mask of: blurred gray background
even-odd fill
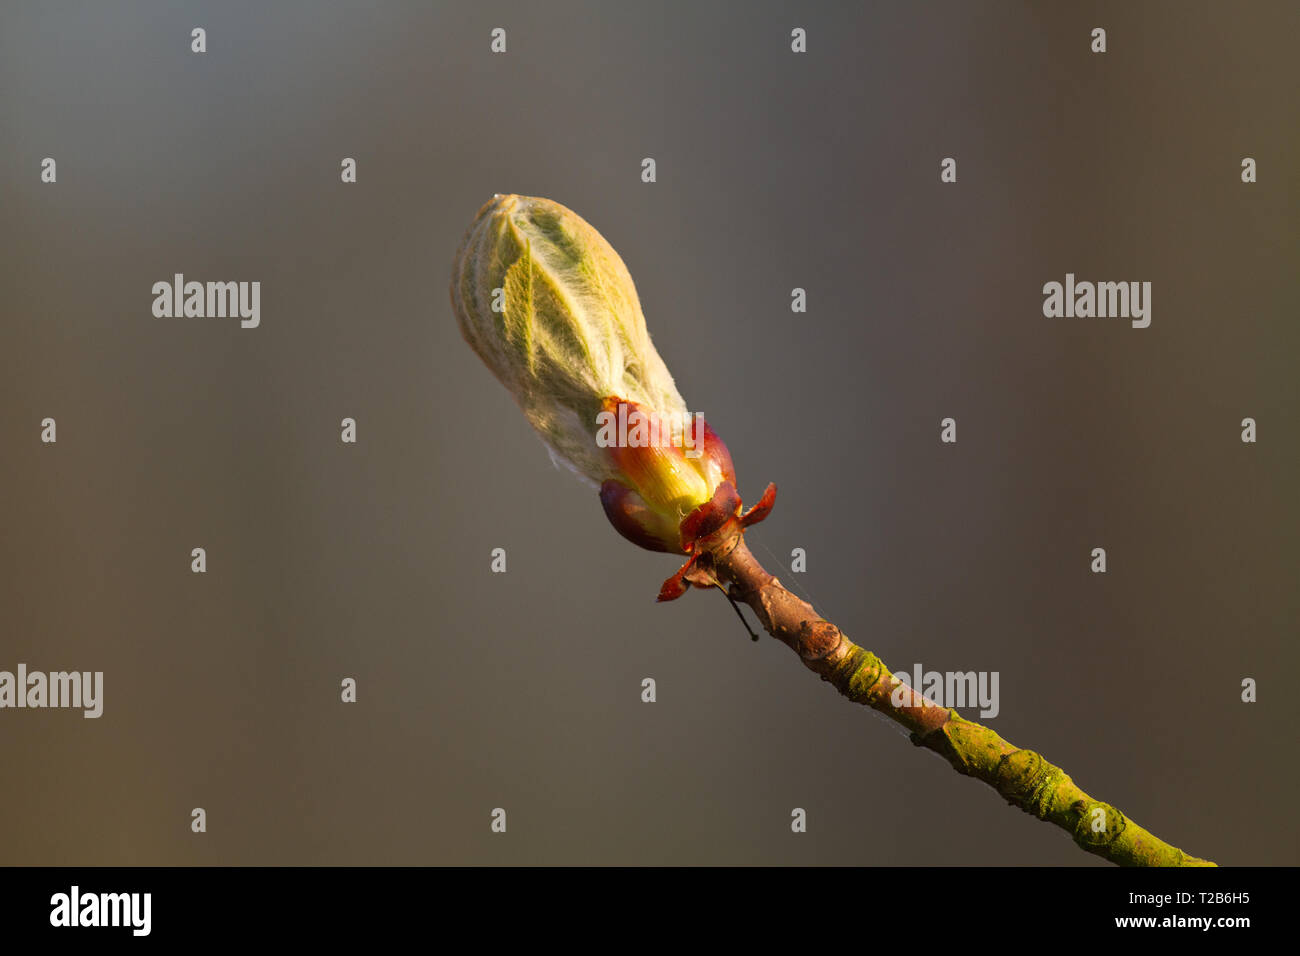
[[[652,601],[675,561],[628,546],[606,523],[594,494],[554,467],[514,404],[460,339],[446,293],[452,254],[478,207],[496,191],[546,196],[572,207],[606,235],[634,274],[652,333],[684,396],[729,443],[747,499],[778,482],[776,511],[749,539],[769,568],[895,669],[998,670],[1002,713],[989,723],[1177,846],[1227,864],[1297,864],[1295,697],[1300,458],[1296,438],[1299,9],[1295,4],[285,3],[6,4],[0,16],[0,442],[0,668],[104,670],[105,715],[95,722],[70,711],[0,711],[0,862],[24,864],[1098,864],[1055,828],[1031,819],[833,694],[772,639],[752,646],[721,595],[695,591],[671,606]],[[153,319],[151,285],[180,271],[193,280],[261,280],[261,328],[221,319]],[[1043,318],[1041,286],[1069,271],[1086,280],[1151,280],[1154,322]],[[358,159],[358,184],[339,183],[341,158]],[[1240,183],[1241,157],[1258,159],[1259,183]],[[1091,548],[1107,548],[1109,573],[1089,573]],[[1259,703],[1239,702],[1242,677],[1259,680]],[[1088,51],[1093,26],[1108,29],[1109,53]],[[958,184],[938,182],[944,156],[958,159]],[[1238,440],[1244,416],[1258,419],[1258,445]],[[944,416],[958,419],[958,444],[939,443]],[[208,574],[190,573],[191,548],[207,548]],[[358,420],[357,445],[339,442],[342,417]],[[40,444],[43,417],[58,419],[58,444]],[[508,810],[508,834],[488,831],[492,808]],[[339,703],[343,677],[358,679],[358,703]],[[789,573],[791,548],[807,549],[807,574]],[[791,808],[808,810],[808,833],[790,833]],[[509,31],[506,55],[488,52],[495,26]],[[207,809],[208,833],[190,833],[191,808]],[[808,54],[789,52],[794,26],[807,29]],[[790,313],[794,286],[808,289],[808,313]],[[494,547],[507,548],[508,573],[489,573]],[[57,185],[38,179],[45,156],[58,160]],[[194,26],[207,29],[207,54],[189,52]],[[645,156],[658,160],[658,183],[639,181]],[[639,700],[645,676],[658,681],[658,703]]]

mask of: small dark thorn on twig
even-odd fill
[[[725,587],[721,587],[720,589],[735,611],[753,642],[759,642],[759,635],[753,631],[744,616],[738,604]]]

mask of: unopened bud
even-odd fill
[[[647,549],[691,555],[690,560],[665,585],[660,598],[677,597],[690,583],[708,587],[707,581],[690,571],[697,556],[767,515],[776,489],[771,485],[758,506],[743,516],[730,454],[700,415],[695,426],[669,372],[651,342],[632,279],[618,254],[594,228],[572,211],[550,200],[498,194],[478,212],[455,257],[451,288],[452,305],[464,338],[511,393],[554,456],[599,488],[606,515],[621,535]],[[628,441],[625,433],[629,417],[653,439]],[[611,423],[617,423],[618,441],[608,441]]]
[[[618,475],[614,463],[596,446],[597,417],[607,397],[619,396],[663,416],[684,417],[688,412],[669,372],[650,339],[633,281],[619,255],[593,227],[571,210],[547,199],[498,194],[480,210],[456,254],[451,285],[452,303],[464,338],[514,397],[552,452],[595,486]],[[495,289],[503,289],[504,308],[492,309]]]

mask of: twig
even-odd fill
[[[807,666],[852,701],[881,712],[910,731],[912,742],[941,754],[961,774],[975,777],[997,790],[1010,804],[1066,830],[1081,848],[1117,864],[1132,866],[1215,866],[1212,862],[1194,857],[1161,840],[1123,814],[1118,808],[1090,797],[1065,772],[1035,752],[1013,746],[991,730],[929,700],[893,676],[881,660],[847,638],[837,627],[821,618],[812,606],[789,591],[759,564],[740,535],[699,559],[731,596],[750,605],[765,630],[791,648]]]

